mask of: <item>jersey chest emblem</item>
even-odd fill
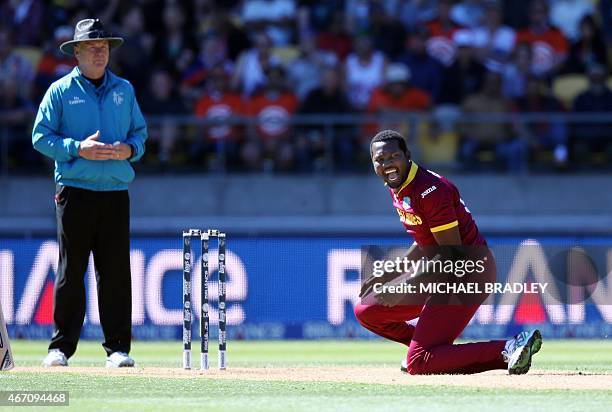
[[[418,216],[414,214],[398,208],[396,208],[398,214],[402,223],[413,226],[416,225],[420,225],[423,223],[421,218]]]
[[[406,210],[411,208],[411,200],[409,196],[407,196],[403,198],[402,203],[402,207]]]

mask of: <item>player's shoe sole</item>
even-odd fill
[[[532,358],[541,348],[542,344],[542,337],[540,331],[536,329],[530,332],[525,332],[526,336],[522,337],[524,340],[515,350],[509,357],[508,364],[508,372],[512,375],[518,375],[525,374],[530,370]]]

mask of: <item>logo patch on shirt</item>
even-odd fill
[[[113,101],[117,106],[123,103],[124,99],[124,93],[122,92],[115,92],[114,90],[113,95]]]
[[[409,212],[407,212],[401,209],[397,208],[396,209],[396,210],[400,218],[400,221],[405,224],[411,226],[420,225],[423,223],[421,218],[419,216]]]
[[[423,198],[427,196],[430,193],[437,189],[438,188],[434,185],[428,188],[428,189],[421,193],[421,197]]]
[[[411,207],[411,201],[410,197],[406,196],[405,198],[404,196],[402,203],[402,207],[405,209],[410,209]]]
[[[68,100],[68,103],[69,105],[82,104],[86,103],[86,101],[80,97],[79,96],[75,96],[70,100]]]

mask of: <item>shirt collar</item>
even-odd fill
[[[411,161],[411,163],[408,175],[406,179],[402,185],[397,189],[393,189],[394,193],[398,194],[408,186],[414,179],[418,170],[418,165],[413,161]]]
[[[75,78],[76,77],[78,77],[84,81],[85,81],[91,85],[94,89],[94,90],[97,89],[94,84],[85,77],[78,66],[75,66],[74,71]],[[104,79],[102,83],[99,88],[101,89],[105,88],[109,81],[109,73],[110,73],[108,69],[105,69]]]

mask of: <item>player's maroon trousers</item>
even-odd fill
[[[460,344],[453,344],[454,340],[459,336],[477,310],[478,305],[462,306],[457,305],[451,306],[433,305],[415,306],[401,305],[390,307],[358,304],[355,308],[356,317],[364,327],[381,336],[394,341],[405,344],[409,347],[407,356],[408,372],[412,374],[439,374],[443,373],[470,374],[496,369],[506,369],[507,365],[501,356],[506,340]],[[416,327],[405,322],[419,317]]]

